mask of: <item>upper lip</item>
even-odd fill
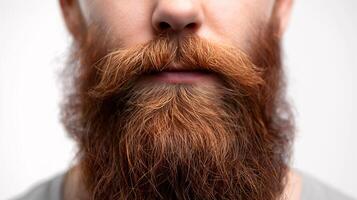
[[[175,62],[168,64],[163,71],[168,72],[208,72],[207,70],[203,69],[202,69],[199,67],[190,66],[186,66],[176,62]]]
[[[209,73],[209,71],[205,69],[202,69],[198,67],[185,66],[185,65],[175,62],[171,62],[173,63],[170,63],[161,70],[159,71],[152,71],[148,73],[154,74],[162,72],[196,72],[205,73]]]
[[[177,72],[184,71],[191,71],[193,70],[189,70],[186,66],[185,68],[183,65],[176,62],[172,62],[174,63],[170,63],[164,70],[165,71]]]

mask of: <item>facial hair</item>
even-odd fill
[[[255,41],[251,43],[250,53],[246,53],[236,47],[211,42],[194,35],[188,35],[178,39],[169,34],[161,34],[147,43],[128,48],[117,47],[113,49],[110,41],[99,37],[105,33],[103,28],[92,27],[75,46],[71,64],[67,69],[73,79],[67,87],[67,93],[62,112],[63,123],[72,137],[77,141],[79,148],[78,156],[83,182],[90,199],[230,199],[271,200],[281,198],[285,184],[293,132],[293,125],[289,108],[284,98],[284,84],[281,64],[279,39],[275,37],[276,27],[272,22],[258,33]],[[179,83],[175,84],[149,81],[148,77],[169,69],[170,63],[180,63],[185,70],[209,73],[215,77],[214,81],[210,81],[190,84]]]

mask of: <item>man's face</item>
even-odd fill
[[[132,0],[78,0],[61,0],[67,24],[74,38],[72,60],[67,69],[72,80],[66,89],[67,97],[63,109],[63,121],[70,134],[77,140],[79,147],[79,164],[87,194],[94,199],[256,199],[278,199],[283,190],[289,157],[289,149],[293,135],[289,109],[284,100],[284,86],[280,55],[280,36],[284,29],[290,1],[286,0]]]
[[[124,47],[130,47],[134,45],[144,43],[154,38],[159,30],[169,26],[178,32],[194,29],[195,34],[202,38],[236,45],[242,48],[249,48],[247,41],[253,37],[252,32],[260,27],[261,23],[267,23],[273,14],[275,0],[149,0],[151,1],[143,0],[94,0],[90,1],[86,0],[79,0],[79,5],[84,17],[84,22],[87,26],[92,23],[99,23],[110,28],[111,34],[120,41]]]

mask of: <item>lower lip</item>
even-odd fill
[[[156,74],[150,75],[151,79],[155,81],[158,81],[166,83],[177,84],[181,83],[188,84],[193,84],[198,83],[204,81],[211,80],[213,79],[213,75],[208,73],[201,72],[187,71],[164,71],[166,72],[161,72]]]

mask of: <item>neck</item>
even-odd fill
[[[82,200],[89,199],[83,183],[80,168],[77,164],[77,166],[72,167],[67,173],[64,180],[63,191],[63,199],[66,200]]]

